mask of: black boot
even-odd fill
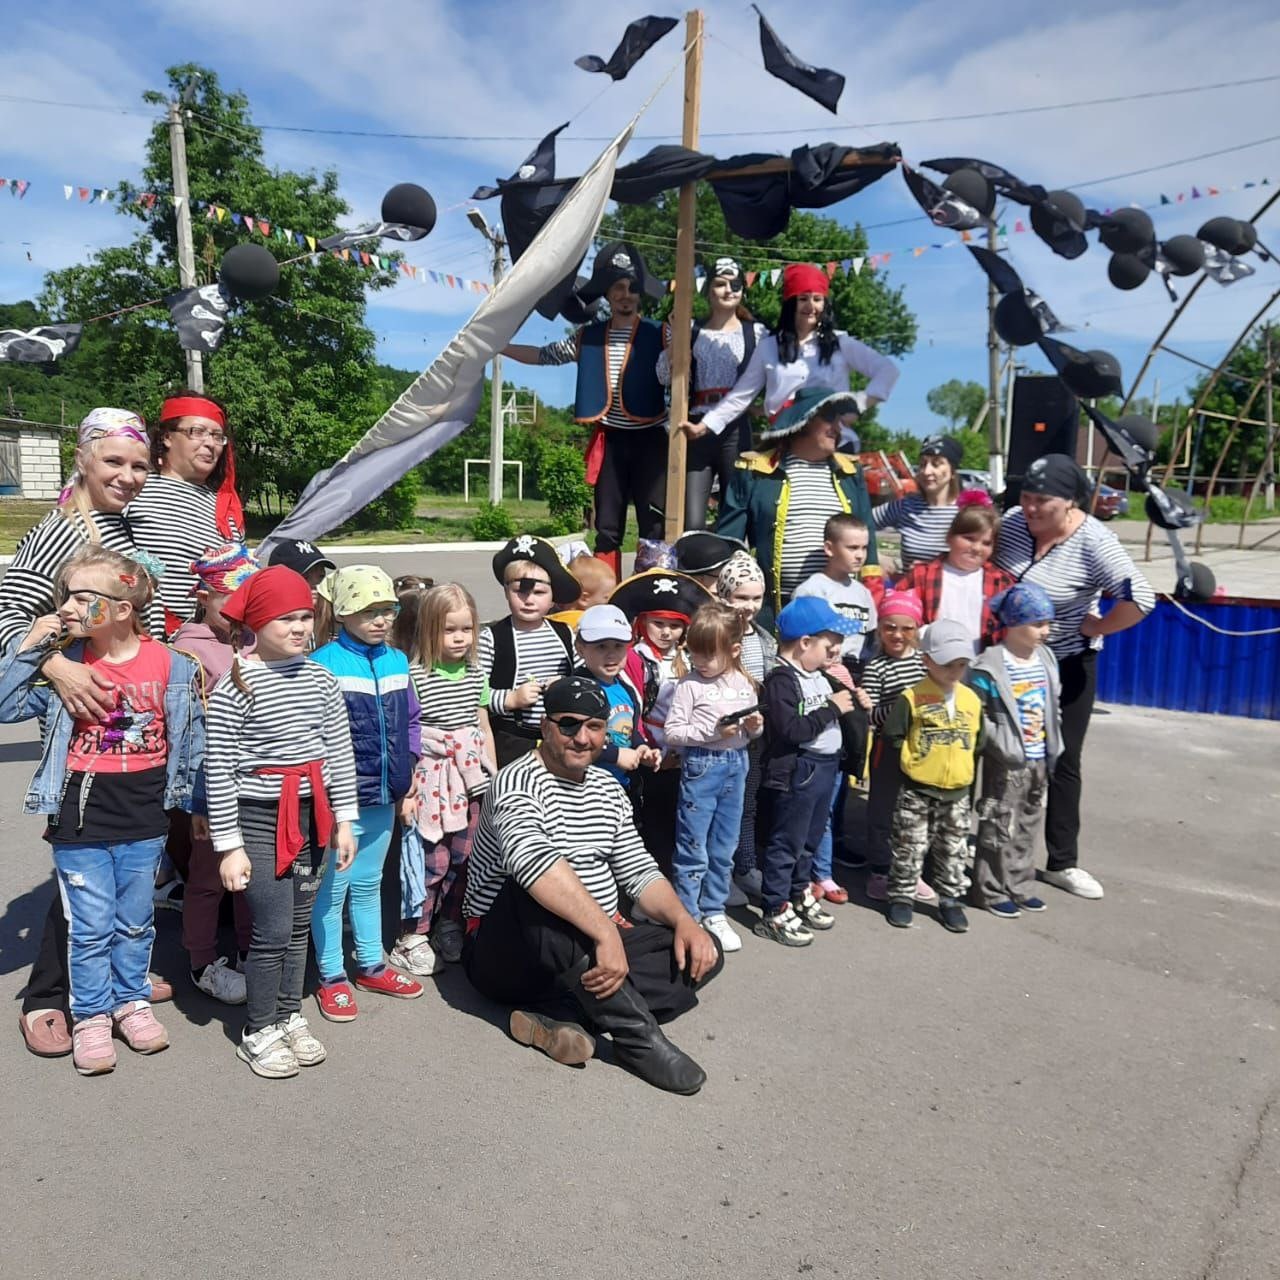
[[[706,1080],[706,1074],[693,1060],[665,1037],[645,1002],[630,981],[626,980],[616,994],[601,1000],[576,982],[571,989],[588,1019],[598,1032],[608,1033],[612,1041],[616,1059],[621,1065],[655,1087],[678,1094],[689,1095],[696,1093]]]

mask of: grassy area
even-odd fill
[[[1234,495],[1217,495],[1210,500],[1208,517],[1204,523],[1211,524],[1239,525],[1247,504],[1247,498]],[[1275,510],[1268,512],[1265,507],[1264,495],[1260,493],[1254,502],[1249,515],[1249,523],[1270,519],[1280,517],[1280,511]],[[1134,491],[1130,496],[1129,511],[1123,519],[1146,522],[1143,495]],[[1203,498],[1195,498],[1196,507],[1203,507]]]

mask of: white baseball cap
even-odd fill
[[[616,606],[607,604],[591,606],[583,614],[578,625],[578,637],[587,643],[605,640],[614,640],[629,642],[632,638],[631,626],[622,610]]]

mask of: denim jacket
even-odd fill
[[[15,655],[0,674],[0,723],[14,723],[41,717],[42,754],[23,803],[24,814],[58,814],[69,775],[67,761],[74,721],[48,683],[41,683],[39,665],[49,654],[50,644],[40,644]],[[187,656],[171,648],[170,678],[165,693],[165,718],[168,747],[164,808],[191,811],[195,781],[202,768],[205,749],[204,707],[199,693],[201,677],[197,664]],[[66,649],[66,656],[74,662],[83,659],[84,642],[79,640]]]

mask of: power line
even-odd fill
[[[1236,80],[1152,90],[1130,94],[976,112],[855,123],[848,122],[829,127],[840,130],[865,130],[1007,118],[1020,115],[1039,114],[1255,86],[1280,80],[1280,73]],[[263,123],[252,127],[265,131],[318,135],[437,142],[534,142],[541,140],[541,135],[490,135],[432,134]],[[110,104],[74,102],[34,98],[18,95],[0,94],[0,101],[141,115],[153,115],[141,109]],[[778,129],[756,128],[749,130],[711,131],[701,133],[702,138],[723,138],[811,134],[814,129]],[[612,141],[613,135],[562,134],[564,140],[597,142]],[[638,141],[665,140],[677,135],[673,133],[634,135]]]

